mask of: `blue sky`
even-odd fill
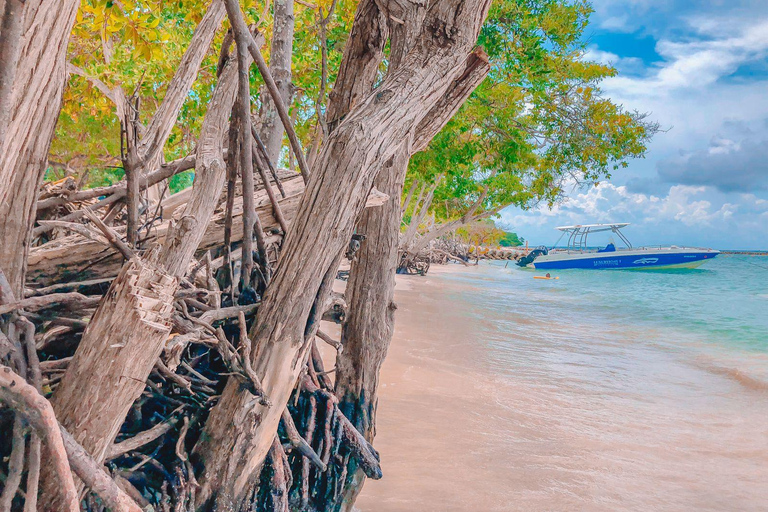
[[[593,0],[595,10],[585,36],[588,43],[587,59],[614,64],[620,75],[602,83],[606,95],[627,108],[647,112],[667,131],[656,135],[644,159],[632,161],[628,169],[616,172],[611,180],[595,188],[572,189],[569,200],[554,209],[540,208],[528,211],[512,208],[502,211],[501,223],[535,244],[551,244],[557,239],[556,225],[602,222],[632,222],[626,233],[635,244],[680,244],[726,248],[768,248],[768,0]]]

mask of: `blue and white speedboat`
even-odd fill
[[[544,270],[557,269],[649,269],[694,268],[717,256],[720,252],[712,249],[671,246],[665,247],[644,247],[634,248],[621,230],[630,224],[624,223],[567,226],[558,227],[564,236],[568,235],[568,242],[565,249],[554,249],[550,250],[543,246],[532,250],[524,257],[518,261],[518,265],[531,267]],[[612,241],[602,248],[590,250],[587,245],[587,238],[592,233],[609,231],[618,236],[627,247],[617,249]]]

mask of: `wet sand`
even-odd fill
[[[566,339],[568,334],[552,332],[550,323],[518,319],[515,333],[497,332],[493,317],[456,298],[477,292],[477,284],[460,284],[445,278],[447,273],[478,271],[457,266],[437,267],[427,278],[398,276],[396,333],[382,372],[375,444],[381,454],[384,479],[367,482],[357,504],[359,511],[599,511],[768,510],[768,394],[758,391],[734,401],[729,385],[707,392],[721,381],[707,381],[712,375],[686,365],[663,353],[623,353],[632,344],[595,342],[594,346],[568,347],[577,357],[599,358],[598,374],[589,374],[591,363],[584,363],[577,379],[562,378],[531,358],[514,351],[498,360],[495,346],[484,338],[494,335],[524,338],[535,357],[552,357],[551,347],[533,345],[543,333]],[[633,386],[633,378],[648,382],[647,386]],[[602,333],[607,338],[621,331]]]

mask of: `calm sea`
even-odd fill
[[[664,271],[558,271],[559,280],[533,280],[543,273],[494,262],[450,272],[438,270],[424,278],[408,278],[407,288],[399,292],[398,331],[382,379],[377,445],[382,452],[385,479],[366,486],[360,510],[681,511],[768,511],[768,257],[721,256],[696,270]]]

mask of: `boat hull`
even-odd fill
[[[552,253],[538,258],[532,263],[532,267],[543,270],[568,269],[657,269],[695,268],[716,257],[719,252],[714,250],[696,249],[668,249],[646,250],[619,251],[607,253]]]

